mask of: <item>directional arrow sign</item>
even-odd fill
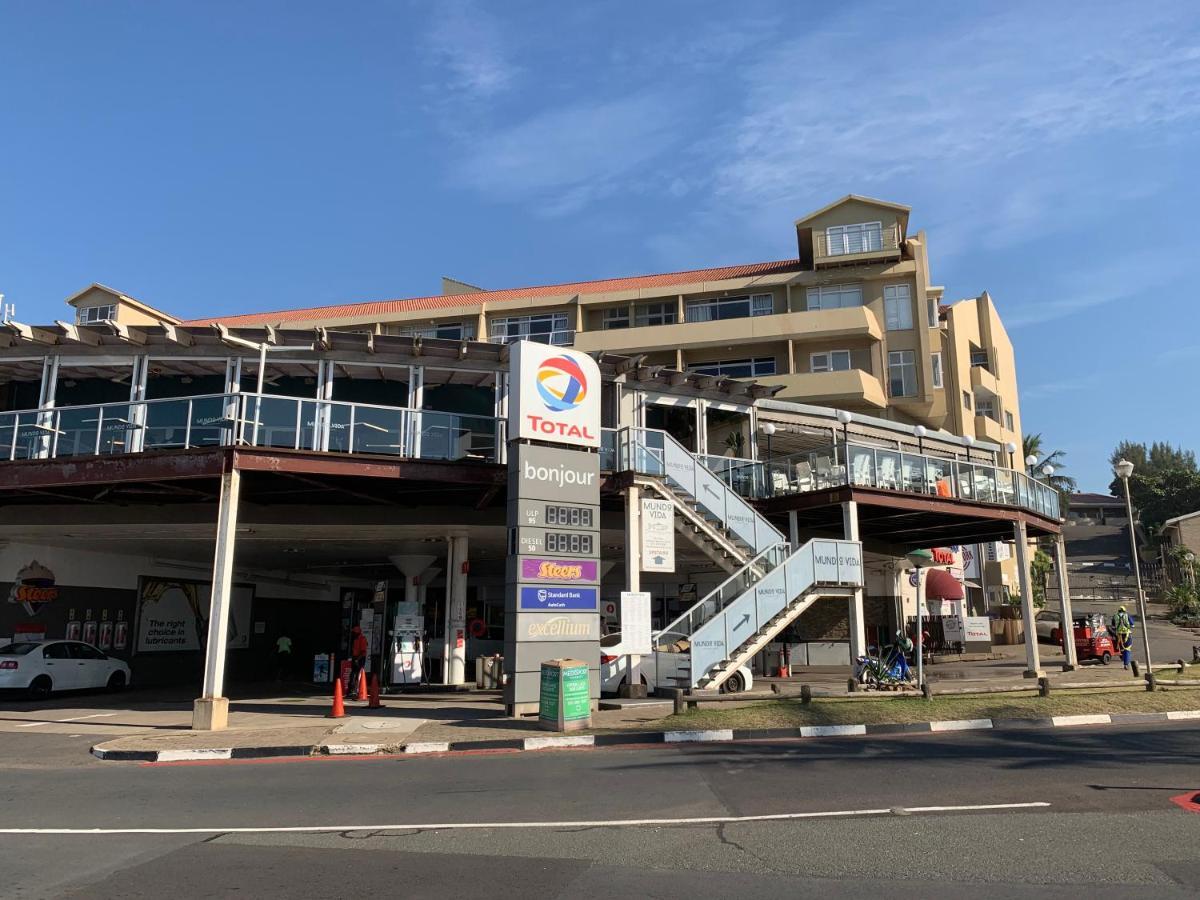
[[[748,624],[751,618],[749,613],[745,613],[739,621],[733,626],[733,630],[738,630],[744,625]]]

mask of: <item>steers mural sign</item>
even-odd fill
[[[600,372],[594,360],[584,353],[531,342],[522,341],[512,345],[511,363],[513,391],[510,397],[509,427],[510,437],[593,448],[600,446]]]

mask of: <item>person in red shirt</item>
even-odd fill
[[[352,664],[349,695],[351,699],[359,699],[358,692],[360,674],[365,668],[368,652],[368,642],[360,627],[356,625],[352,628],[350,652]]]

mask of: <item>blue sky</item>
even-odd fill
[[[794,257],[793,218],[851,191],[911,204],[914,227],[928,230],[934,279],[955,299],[990,290],[1016,342],[1025,426],[1064,450],[1084,489],[1105,488],[1108,453],[1119,439],[1171,440],[1200,450],[1200,318],[1191,271],[1200,245],[1196,159],[1200,153],[1200,9],[1189,3],[1036,3],[976,4],[611,2],[174,3],[30,3],[0,0],[0,288],[24,322],[63,318],[63,298],[96,280],[183,316],[437,293],[443,273],[491,288]]]

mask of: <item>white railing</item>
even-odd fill
[[[0,460],[41,459],[135,453],[144,451],[242,445],[282,449],[391,456],[421,459],[503,461],[504,421],[497,418],[408,408],[248,393],[231,393],[0,413]]]

